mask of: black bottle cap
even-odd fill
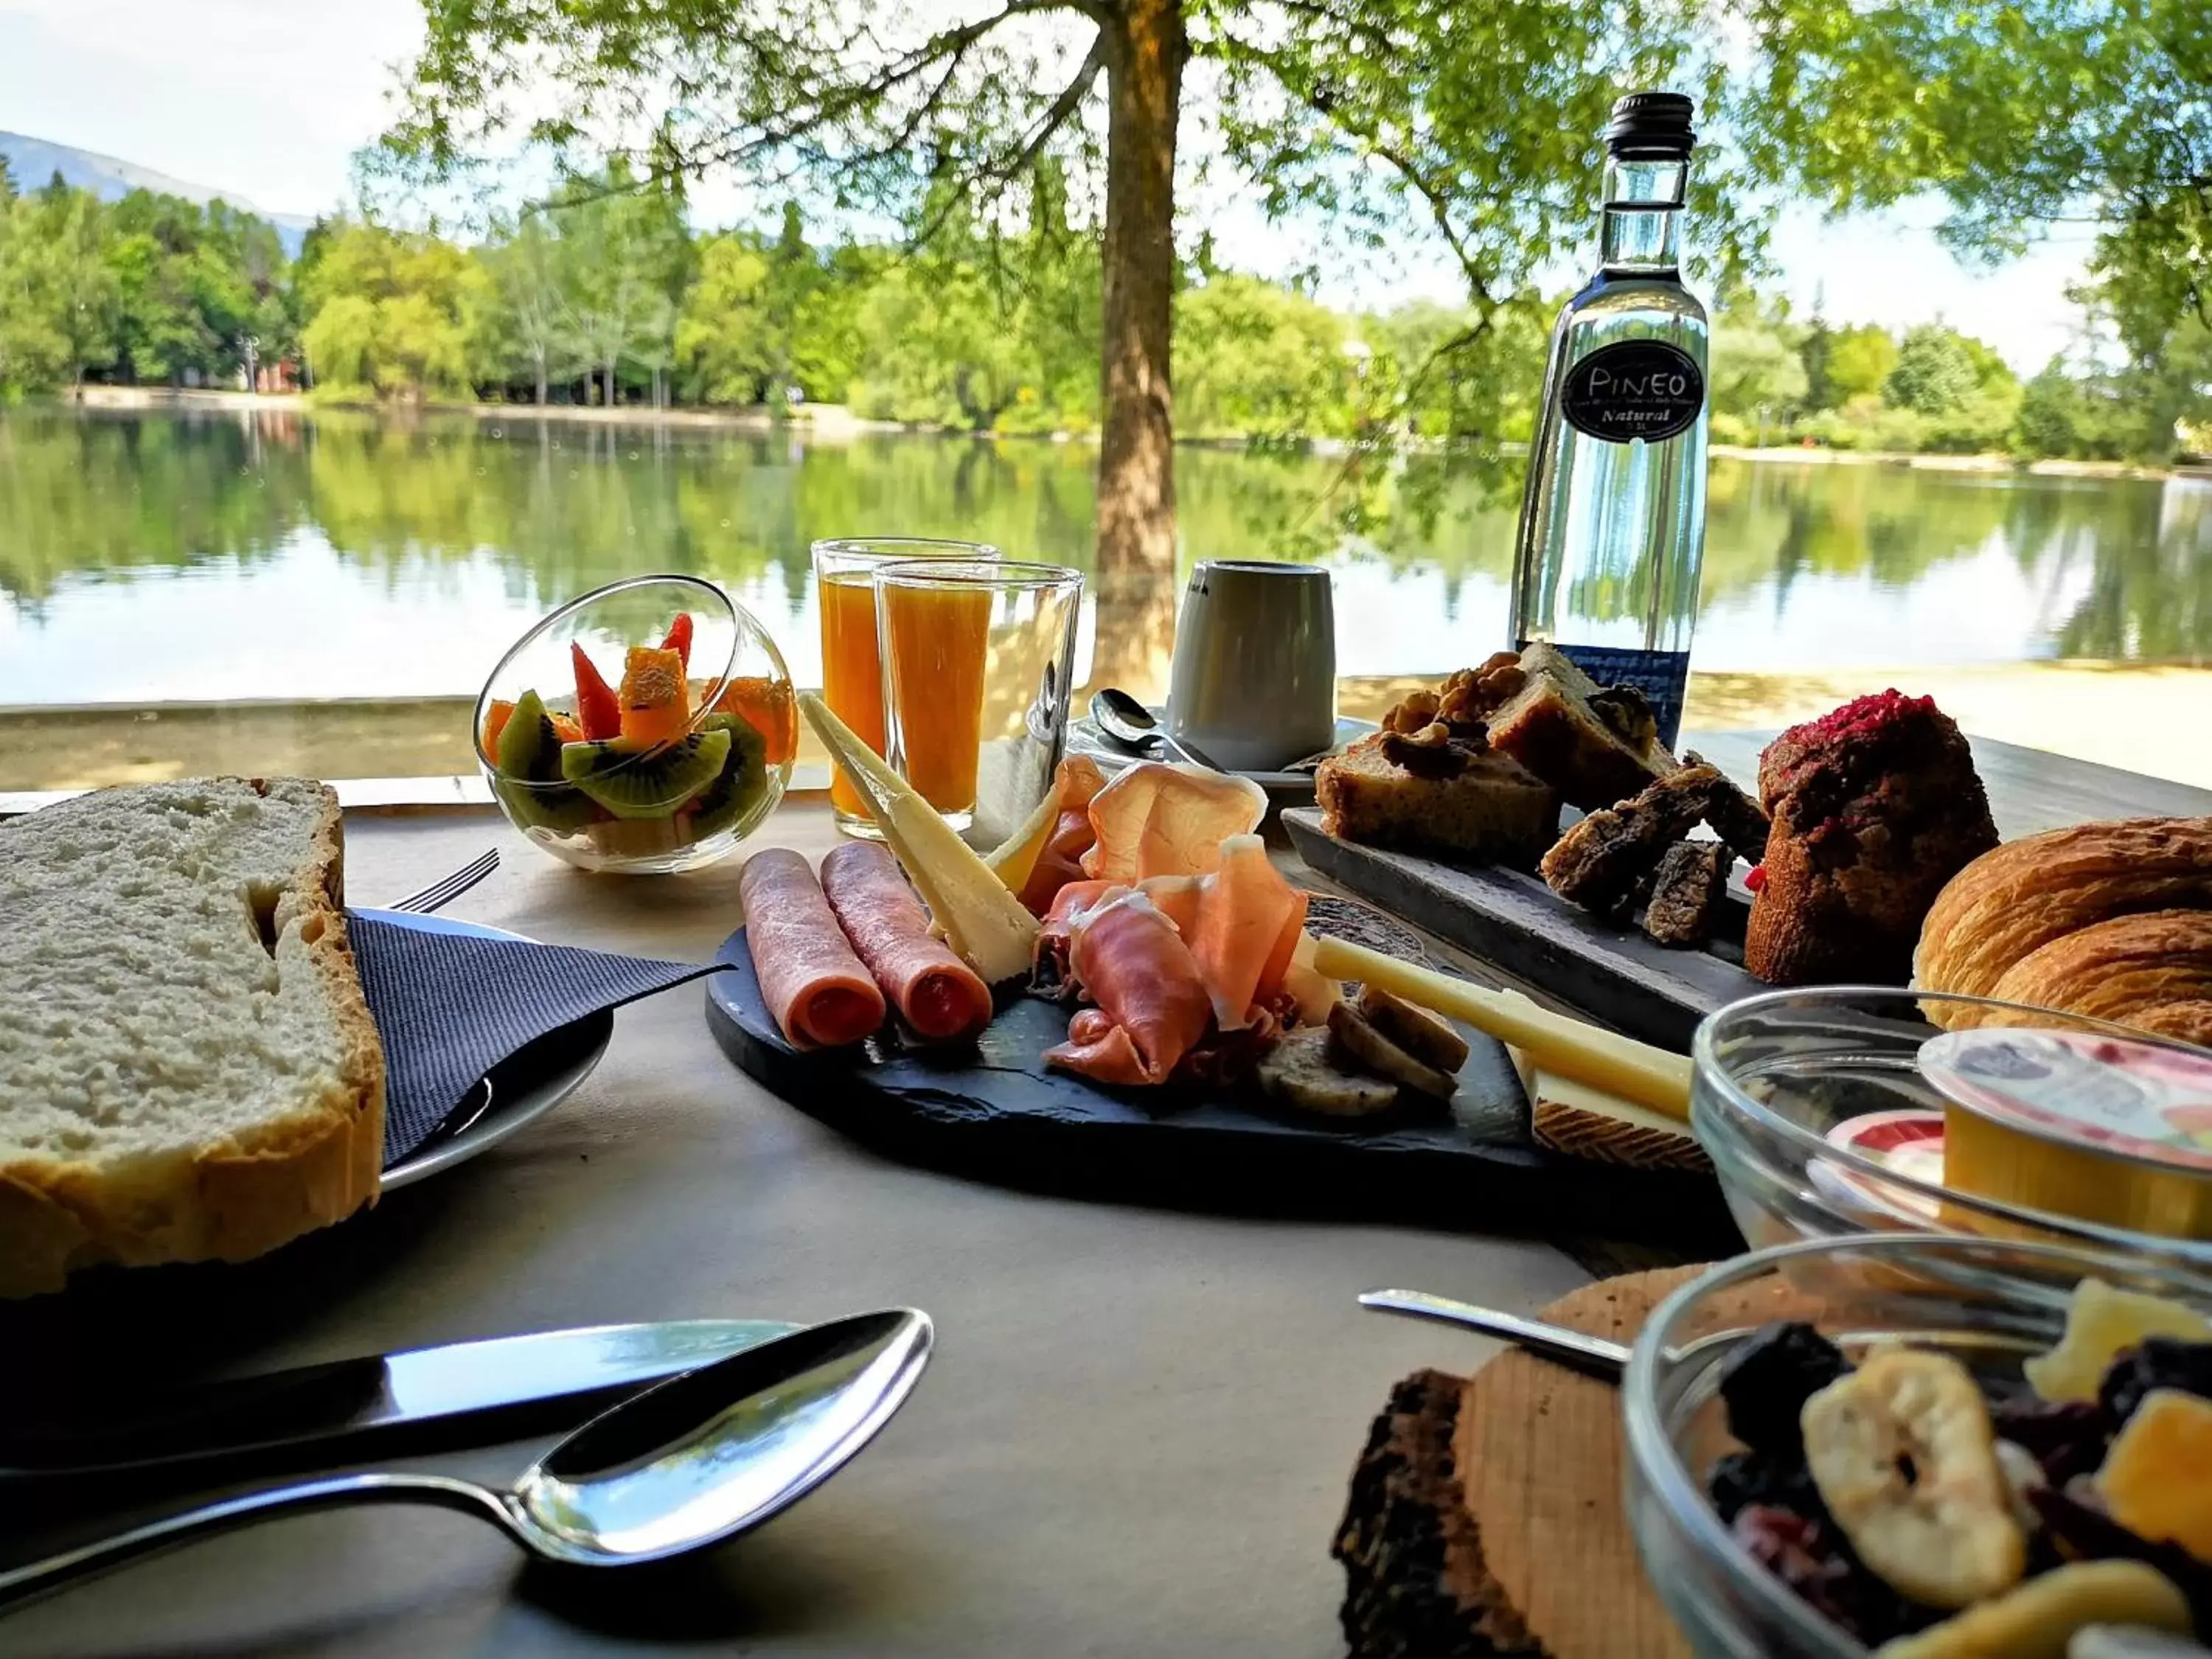
[[[1611,120],[1603,135],[1611,154],[1618,159],[1685,159],[1690,155],[1696,137],[1691,124],[1694,106],[1692,98],[1681,94],[1651,90],[1623,96],[1614,105]]]

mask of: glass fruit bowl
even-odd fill
[[[795,692],[781,653],[760,623],[710,581],[666,574],[634,577],[583,594],[544,618],[507,651],[480,692],[473,717],[477,756],[495,797],[518,830],[554,855],[586,870],[659,874],[699,867],[725,857],[775,809],[787,785],[798,741]]]
[[[1698,1654],[1741,1659],[1864,1659],[1866,1646],[1817,1612],[1740,1545],[1708,1497],[1707,1474],[1720,1456],[1736,1449],[1717,1390],[1726,1365],[1759,1327],[1774,1319],[1804,1319],[1856,1361],[1874,1344],[1890,1340],[1948,1353],[2003,1393],[2021,1389],[2022,1360],[2058,1345],[2074,1287],[2088,1277],[2212,1312],[2212,1277],[2111,1251],[1929,1234],[1893,1234],[1789,1244],[1724,1261],[1673,1294],[1655,1310],[1635,1343],[1622,1387],[1628,1520],[1650,1581]]]
[[[1712,1161],[1734,1218],[1753,1248],[1871,1231],[1938,1231],[2082,1245],[2148,1255],[2192,1270],[2212,1273],[2212,1239],[2171,1236],[2117,1220],[2112,1198],[2139,1176],[2118,1161],[2071,1184],[2082,1195],[2079,1210],[2018,1200],[2019,1192],[2065,1190],[2067,1181],[2042,1178],[2014,1152],[2004,1182],[1965,1188],[1946,1116],[1956,1108],[1921,1065],[1922,1050],[1942,1025],[1954,1029],[2027,1028],[2122,1042],[2203,1065],[2206,1052],[2097,1020],[2008,1003],[1886,988],[1836,987],[1765,993],[1730,1005],[1702,1022],[1692,1042],[1692,1127]]]

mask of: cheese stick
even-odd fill
[[[1486,989],[1338,939],[1318,938],[1313,965],[1323,975],[1372,984],[1473,1026],[1532,1056],[1540,1066],[1687,1123],[1691,1060],[1544,1008],[1523,996]]]

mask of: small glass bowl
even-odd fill
[[[1648,1578],[1698,1654],[1737,1659],[1863,1659],[1867,1648],[1815,1612],[1738,1546],[1707,1498],[1705,1479],[1715,1461],[1735,1446],[1717,1392],[1720,1376],[1736,1348],[1762,1324],[1777,1318],[1805,1318],[1855,1358],[1877,1340],[1899,1340],[1951,1353],[1981,1376],[2018,1387],[2021,1360],[2057,1343],[2072,1289],[2085,1277],[2212,1310],[2212,1278],[2126,1255],[2062,1246],[1908,1233],[1802,1243],[1754,1253],[1721,1264],[1673,1294],[1653,1312],[1635,1344],[1622,1387],[1628,1517]]]
[[[789,782],[798,735],[795,691],[777,645],[756,618],[714,584],[687,575],[656,574],[627,579],[581,595],[541,620],[507,651],[484,685],[474,710],[473,741],[483,775],[510,822],[527,838],[567,862],[585,869],[629,873],[665,873],[704,866],[726,856],[775,808]],[[556,719],[574,721],[578,714],[573,647],[581,646],[610,687],[619,688],[629,647],[661,643],[678,615],[690,615],[694,630],[688,665],[690,719],[680,733],[627,756],[617,750],[603,757],[598,796],[556,775],[550,756],[526,777],[503,770],[484,739],[495,702],[513,704],[533,690]],[[718,726],[732,731],[729,758],[708,782],[695,785],[674,764],[678,752]],[[604,804],[599,795],[628,797],[621,813]],[[734,714],[750,730],[743,743],[726,720]]]
[[[1733,1218],[1753,1248],[1874,1231],[1937,1231],[2081,1245],[2149,1255],[2192,1271],[2212,1272],[2212,1242],[2154,1234],[1973,1194],[1838,1142],[1838,1127],[1881,1113],[1941,1115],[1944,1098],[1917,1069],[1919,1047],[1938,1031],[1923,1011],[1934,1003],[1957,1006],[1947,1025],[2018,1024],[2094,1033],[2201,1054],[2130,1029],[2068,1013],[1991,1000],[1889,988],[1828,987],[1762,994],[1730,1005],[1702,1022],[1692,1041],[1692,1127],[1713,1163]]]

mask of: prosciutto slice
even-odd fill
[[[746,921],[747,942],[765,1004],[784,1036],[797,1048],[834,1047],[860,1042],[880,1027],[886,1013],[885,999],[842,932],[820,884],[803,855],[787,848],[765,848],[750,855],[741,873],[739,889]]]
[[[821,885],[831,913],[877,986],[913,1030],[927,1042],[949,1042],[972,1036],[988,1025],[994,1010],[989,988],[978,975],[930,931],[929,915],[891,852],[881,844],[854,841],[825,855],[821,866]]]
[[[1267,1018],[1267,1006],[1280,992],[1304,922],[1308,896],[1291,887],[1272,863],[1258,835],[1238,835],[1221,843],[1219,869],[1196,880],[1195,915],[1179,923],[1205,982],[1217,1023],[1223,1032],[1238,1031]],[[1146,884],[1146,890],[1173,879],[1164,878]]]
[[[1107,1083],[1144,1086],[1163,1084],[1207,1032],[1213,1007],[1197,963],[1174,924],[1139,890],[1109,890],[1067,919],[1073,976],[1097,1006],[1080,1011],[1070,1024],[1067,1041],[1046,1051],[1046,1063]]]
[[[1133,884],[1152,877],[1205,875],[1218,867],[1223,842],[1256,830],[1267,807],[1265,793],[1251,780],[1193,767],[1146,762],[1129,766],[1090,801],[1088,817],[1096,842],[1082,857],[1082,870],[1087,877]]]
[[[1024,907],[1041,918],[1048,914],[1060,890],[1069,883],[1083,879],[1080,859],[1096,841],[1088,814],[1091,801],[1105,786],[1105,777],[1094,760],[1086,755],[1064,757],[1055,773],[1054,783],[1056,817],[1035,866],[1018,896]]]

